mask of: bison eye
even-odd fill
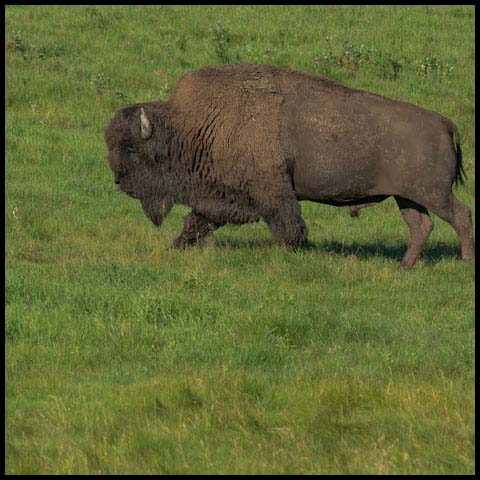
[[[124,146],[122,150],[128,157],[130,161],[136,162],[138,159],[138,151],[135,147],[131,146]]]

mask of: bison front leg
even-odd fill
[[[210,221],[204,216],[193,211],[188,215],[186,216],[182,232],[178,238],[174,241],[173,246],[175,248],[184,248],[193,245],[197,245],[206,237],[219,227],[218,225]]]
[[[299,248],[304,244],[307,238],[308,232],[307,228],[301,214],[301,210],[300,205],[297,200],[289,200],[277,205],[279,207],[263,216],[272,233],[273,240],[279,243],[283,243],[292,248]]]

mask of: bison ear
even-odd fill
[[[140,109],[140,117],[141,135],[142,139],[147,140],[152,134],[152,125],[143,108],[142,106]]]

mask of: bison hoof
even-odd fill
[[[409,270],[410,269],[414,266],[416,262],[414,261],[408,261],[402,260],[400,264],[400,267],[405,270]]]
[[[470,248],[462,248],[461,254],[461,258],[466,261],[469,262],[475,262],[475,251],[474,247]]]
[[[178,237],[172,244],[172,248],[177,249],[184,249],[188,247],[188,246],[192,244],[184,239],[186,238],[180,237]]]

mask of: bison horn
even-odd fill
[[[150,137],[152,133],[152,127],[151,123],[146,114],[142,106],[140,110],[141,132],[141,137],[146,140],[146,139],[151,138]]]

